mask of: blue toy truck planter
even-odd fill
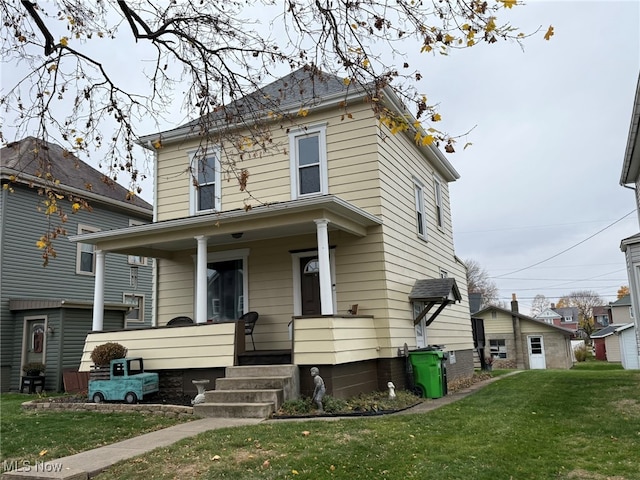
[[[159,391],[159,377],[157,373],[144,373],[143,362],[142,358],[133,357],[116,359],[110,362],[109,379],[90,379],[88,387],[88,398],[95,403],[112,400],[119,401],[123,400],[129,404],[135,404],[145,396]]]

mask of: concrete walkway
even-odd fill
[[[34,464],[3,474],[2,480],[36,479],[41,480],[55,479],[72,480],[85,480],[94,476],[118,462],[144,454],[158,448],[170,445],[180,440],[206,431],[229,427],[257,424],[263,422],[279,422],[288,420],[269,420],[246,418],[203,418],[139,436],[120,442],[84,452],[42,463]],[[465,397],[491,383],[505,377],[520,372],[514,372],[507,375],[486,380],[438,399],[429,399],[409,409],[393,414],[400,415],[424,413],[452,403]],[[314,418],[292,419],[289,421],[306,421],[313,420],[320,421],[335,420],[354,417],[318,417]]]

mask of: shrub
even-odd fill
[[[574,353],[575,357],[578,362],[582,362],[586,361],[588,355],[588,351],[586,345],[580,345],[574,349]]]
[[[126,357],[127,353],[127,349],[119,343],[111,342],[106,343],[95,347],[91,354],[92,361],[97,365],[109,365],[112,360]]]
[[[45,371],[45,366],[43,363],[39,362],[32,362],[25,364],[22,369],[24,373],[28,376],[36,376],[40,375],[40,373]]]

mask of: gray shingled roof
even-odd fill
[[[607,336],[612,335],[618,327],[623,326],[619,324],[612,324],[608,326],[601,329],[596,332],[592,333],[589,337],[593,339],[596,338],[603,338]]]
[[[0,172],[4,180],[11,175],[16,175],[20,183],[29,183],[24,176],[39,177],[43,175],[42,168],[43,163],[50,165],[50,172],[54,180],[59,180],[63,191],[67,187],[128,204],[141,208],[152,210],[152,206],[141,198],[136,196],[132,201],[127,200],[128,189],[108,179],[105,175],[73,155],[60,146],[30,136],[22,140],[10,144],[0,150]]]
[[[412,290],[409,296],[410,300],[441,302],[450,299],[451,294],[456,301],[461,301],[461,296],[454,278],[439,278],[437,279],[421,279],[416,281]]]
[[[230,103],[211,116],[207,121],[213,123],[226,121],[234,123],[248,114],[258,114],[263,115],[269,111],[285,112],[289,109],[303,106],[312,106],[324,98],[341,93],[346,94],[350,89],[354,90],[353,86],[349,87],[344,84],[343,80],[335,75],[323,72],[313,66],[305,66],[237,100]],[[195,130],[202,122],[202,117],[163,133],[188,128]]]

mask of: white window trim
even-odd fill
[[[435,206],[436,224],[440,230],[444,230],[444,213],[442,197],[442,182],[436,177],[434,177],[434,186]]]
[[[328,194],[328,174],[327,157],[326,134],[326,124],[322,124],[296,129],[289,132],[290,171],[291,195],[292,200],[318,195],[324,195]],[[304,136],[315,135],[317,133],[319,137],[319,157],[320,191],[306,194],[298,194],[298,188],[299,174],[297,139]]]
[[[147,257],[131,255],[127,255],[127,260],[128,264],[134,266],[144,266],[148,265]],[[129,219],[129,226],[137,226],[146,224],[147,223],[139,220]]]
[[[123,303],[127,303],[127,297],[140,298],[140,317],[138,320],[125,318],[126,323],[130,323],[139,324],[144,323],[145,317],[145,313],[144,309],[145,305],[145,295],[138,292],[123,292]]]
[[[415,177],[413,177],[414,189],[413,187],[416,216],[415,221],[415,228],[417,236],[422,239],[426,241],[427,239],[427,223],[425,207],[425,188],[423,183]],[[420,232],[419,227],[417,216],[418,211],[421,215],[422,219],[422,233]]]
[[[42,354],[43,362],[46,366],[47,350],[47,339],[49,324],[48,315],[36,315],[34,316],[25,316],[23,319],[23,335],[22,344],[21,361],[20,368],[22,369],[27,362],[27,354],[28,344],[30,340],[30,336],[27,332],[28,322],[36,320],[34,321],[42,320],[44,327],[44,340]]]
[[[221,151],[220,147],[212,147],[203,155],[206,157],[215,156],[215,165],[214,169],[215,173],[214,177],[215,189],[214,193],[215,199],[213,209],[203,210],[197,210],[198,200],[198,187],[194,183],[193,178],[190,178],[190,183],[189,187],[190,193],[190,215],[197,215],[215,212],[220,212],[222,208],[221,201],[221,162],[220,157]],[[198,171],[196,155],[202,155],[201,150],[196,150],[188,152],[189,158],[189,165],[196,170],[192,174],[195,178],[197,180]]]
[[[85,244],[78,241],[76,248],[76,274],[81,275],[91,276],[95,276],[95,246],[90,244]],[[91,245],[93,252],[93,263],[91,272],[81,271],[81,259],[82,249],[83,245]],[[77,233],[80,235],[86,233],[94,233],[100,231],[99,228],[83,224],[78,224],[77,229]]]

